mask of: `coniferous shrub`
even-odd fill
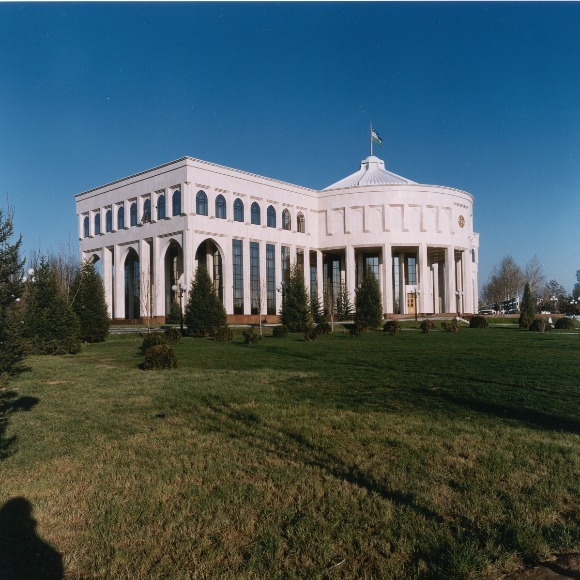
[[[392,336],[398,335],[400,332],[401,328],[400,324],[398,320],[389,320],[384,324],[383,328],[383,332],[384,334],[388,334]]]
[[[528,329],[529,331],[538,332],[544,332],[546,329],[546,324],[544,320],[542,319],[537,319],[533,320]]]
[[[447,332],[451,332],[454,333],[459,331],[460,329],[459,323],[458,323],[457,319],[453,319],[451,322],[444,321],[441,323],[441,327]]]
[[[102,279],[96,270],[92,262],[86,261],[80,266],[72,283],[70,291],[71,306],[78,317],[80,322],[80,341],[92,343],[104,341],[109,331],[110,323]]]
[[[217,341],[228,341],[233,340],[234,336],[233,330],[229,326],[225,325],[218,328],[215,333],[214,338]]]
[[[485,317],[478,315],[474,315],[471,319],[469,323],[469,327],[472,328],[482,328],[484,329],[489,327],[489,323]]]
[[[287,327],[284,325],[274,326],[272,333],[272,336],[276,338],[282,338],[287,336],[289,332]]]
[[[242,332],[244,343],[250,345],[259,343],[263,337],[252,327],[251,328]]]
[[[332,327],[330,323],[326,322],[322,322],[317,325],[317,333],[320,335],[327,335],[332,333]]]
[[[54,272],[46,260],[42,257],[35,273],[35,281],[29,285],[29,290],[27,294],[23,328],[23,335],[32,354],[48,354],[57,355],[78,353],[81,348],[79,319],[60,289]]]
[[[518,322],[520,328],[527,330],[535,319],[535,311],[536,309],[534,301],[532,297],[530,288],[529,283],[526,283],[524,289],[522,301],[520,307],[520,316]]]
[[[157,344],[148,348],[144,354],[144,363],[141,365],[144,370],[154,370],[171,369],[177,367],[177,359],[172,347],[168,344]]]
[[[170,310],[165,319],[166,324],[181,324],[181,312],[179,304],[176,301],[171,304]]]
[[[335,309],[336,319],[340,321],[347,320],[351,320],[353,317],[353,306],[350,297],[350,295],[344,284],[342,284],[339,294],[336,300],[336,307]]]
[[[155,346],[167,344],[167,339],[164,333],[156,332],[150,332],[152,333],[142,334],[143,340],[142,344],[140,348],[140,352],[144,355],[149,349]]]
[[[317,328],[316,326],[312,326],[305,332],[304,336],[304,340],[308,342],[311,342],[316,340],[318,336]]]
[[[435,324],[433,320],[427,319],[425,319],[421,321],[420,328],[422,332],[423,333],[427,333],[431,331],[435,328]]]
[[[312,319],[308,295],[304,282],[304,276],[303,269],[296,264],[291,269],[289,278],[284,287],[283,301],[280,313],[280,317],[282,324],[288,328],[289,332],[305,332],[310,328]]]
[[[575,325],[573,320],[568,318],[560,318],[556,321],[555,326],[555,328],[561,330],[575,330]]]
[[[184,319],[190,333],[195,336],[214,336],[217,329],[227,324],[227,318],[226,311],[216,292],[206,267],[200,264],[196,271],[195,278],[190,291]]]
[[[323,308],[317,293],[314,293],[312,297],[310,302],[311,310],[312,321],[317,324],[323,322],[325,317]]]
[[[355,290],[355,321],[361,325],[368,328],[374,328],[379,327],[383,319],[383,315],[382,298],[379,283],[373,271],[369,268],[365,268],[363,279],[361,285]]]
[[[179,341],[182,339],[182,335],[180,331],[180,330],[172,328],[168,329],[166,329],[163,334],[167,343],[174,343]]]

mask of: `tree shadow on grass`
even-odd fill
[[[21,411],[30,411],[39,401],[37,397],[23,396],[18,396],[18,392],[13,391],[0,392],[0,460],[4,459],[10,454],[10,449],[16,440],[16,436],[6,437],[6,432],[8,424],[8,418],[11,413]]]
[[[16,497],[7,501],[0,509],[0,577],[4,580],[57,580],[63,578],[63,572],[62,555],[37,535],[36,530],[37,521],[32,517],[32,505],[25,497]]]
[[[270,426],[252,411],[239,410],[224,402],[217,400],[205,400],[205,406],[208,412],[206,416],[210,429],[224,433],[233,438],[242,440],[263,452],[274,455],[279,459],[291,463],[296,463],[315,468],[339,480],[347,482],[370,493],[374,493],[400,507],[408,508],[429,519],[442,522],[441,516],[425,506],[419,504],[414,494],[393,489],[385,482],[379,481],[356,465],[348,463],[319,445],[313,443],[299,433],[277,427]]]

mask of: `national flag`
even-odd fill
[[[371,128],[371,139],[380,146],[382,146],[382,139],[378,133],[374,128]]]

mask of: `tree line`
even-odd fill
[[[578,314],[578,306],[576,302],[580,293],[580,287],[577,294],[569,294],[557,280],[547,280],[541,262],[537,256],[532,257],[522,269],[511,256],[507,255],[493,268],[487,282],[483,285],[480,297],[480,305],[500,304],[505,301],[522,295],[525,285],[529,286],[529,295],[527,299],[533,301],[537,311],[561,312]]]

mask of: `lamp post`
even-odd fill
[[[183,313],[182,300],[186,287],[183,283],[178,283],[180,284],[175,284],[171,287],[173,291],[178,293],[180,310],[180,329],[183,334],[184,329],[183,318]]]
[[[553,295],[550,300],[554,302],[554,313],[556,312],[558,299],[555,295]]]
[[[461,299],[464,293],[460,290],[457,290],[455,293],[457,297],[457,310],[458,318],[461,318],[461,307],[460,309],[461,303]]]
[[[418,298],[420,294],[420,290],[416,286],[411,294],[414,296],[415,312],[415,321],[419,320],[418,319]]]
[[[576,306],[578,303],[578,301],[580,298],[576,298],[572,297],[572,299],[570,302],[571,309],[572,311],[571,313],[575,315],[576,313]]]

